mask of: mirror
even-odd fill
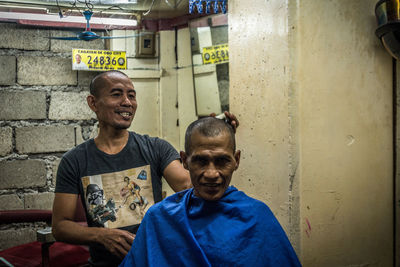
[[[228,32],[228,19],[227,14],[219,14],[192,20],[189,24],[191,39],[191,44],[193,68],[194,81],[196,100],[196,110],[199,117],[208,115],[213,112],[219,114],[225,111],[229,111],[229,71]]]

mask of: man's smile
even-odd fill
[[[200,183],[201,186],[210,187],[217,187],[223,185],[222,183]]]
[[[132,112],[128,112],[124,111],[125,112],[115,112],[120,115],[125,119],[128,120],[132,117],[133,113]]]

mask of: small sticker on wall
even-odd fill
[[[219,44],[221,45],[217,45],[203,48],[202,56],[203,60],[203,64],[220,64],[229,62],[229,53],[228,44]]]
[[[80,49],[72,49],[72,69],[75,70],[98,71],[117,70],[126,70],[127,66],[126,62],[126,52],[124,51],[97,50]]]

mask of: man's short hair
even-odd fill
[[[101,89],[102,88],[103,80],[107,75],[112,74],[121,74],[126,77],[129,78],[126,74],[120,71],[116,70],[112,70],[104,72],[98,74],[91,80],[90,85],[90,94],[91,94],[96,97],[98,97]]]
[[[230,140],[230,144],[233,154],[236,150],[235,135],[232,126],[223,120],[212,117],[204,117],[193,122],[189,125],[186,131],[185,138],[185,151],[187,155],[190,155],[192,151],[192,142],[191,137],[194,133],[198,133],[206,137],[214,137],[226,132]]]

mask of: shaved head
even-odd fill
[[[90,94],[91,94],[96,97],[99,97],[101,89],[103,88],[104,79],[107,77],[115,75],[121,75],[129,79],[129,77],[124,73],[120,71],[116,70],[111,70],[109,71],[100,73],[93,78],[90,83]]]
[[[191,123],[188,127],[186,131],[185,138],[185,150],[186,154],[190,155],[192,150],[192,142],[191,138],[194,133],[198,133],[206,137],[214,137],[224,133],[228,135],[231,147],[233,154],[236,150],[235,135],[232,127],[227,123],[223,120],[212,117],[206,117],[195,121]]]

